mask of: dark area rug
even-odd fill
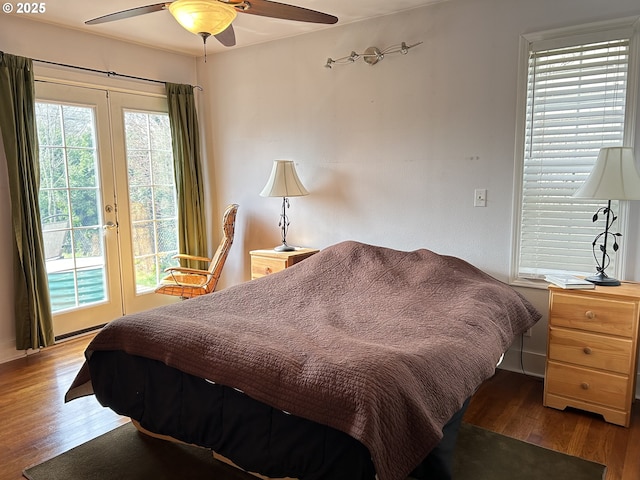
[[[520,441],[477,427],[462,423],[456,447],[454,463],[454,480],[463,480],[600,480],[604,479],[606,467],[603,465]]]
[[[110,432],[40,464],[25,470],[23,475],[31,480],[168,480],[178,479],[257,480],[251,476],[214,459],[208,450],[155,439],[139,433],[132,424],[128,423]],[[604,466],[513,439],[467,424],[463,423],[458,440],[454,470],[454,480],[602,480],[605,470]]]

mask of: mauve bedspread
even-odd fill
[[[493,373],[499,357],[519,334],[537,322],[541,315],[517,292],[462,260],[423,250],[405,252],[349,241],[334,245],[282,272],[184,302],[123,317],[108,324],[87,347],[87,358],[95,350],[117,350],[158,360],[187,373],[239,389],[258,401],[349,433],[369,449],[380,480],[403,480],[441,438],[441,429],[479,385]],[[67,394],[67,400],[91,393],[91,378],[83,367]]]

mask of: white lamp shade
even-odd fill
[[[594,167],[586,181],[573,196],[581,198],[586,198],[610,200],[640,200],[640,174],[636,168],[633,149],[625,147],[612,147],[601,149]]]
[[[296,172],[294,162],[290,160],[275,160],[273,166],[270,176],[260,195],[264,197],[285,197],[304,196],[310,194],[302,184]]]
[[[237,13],[234,7],[219,1],[195,0],[177,0],[170,3],[168,6],[169,11],[180,24],[187,30],[195,34],[204,34],[216,35],[227,29],[235,18]]]

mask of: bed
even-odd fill
[[[450,453],[466,403],[477,387],[494,373],[495,365],[514,340],[540,318],[540,314],[521,294],[461,259],[421,249],[410,253],[348,240],[329,247],[287,270],[201,297],[123,317],[108,324],[87,346],[85,363],[67,393],[66,400],[93,393],[101,403],[134,420],[142,430],[212,449],[244,470],[275,478],[372,480],[403,480],[411,473],[418,478],[448,478]]]

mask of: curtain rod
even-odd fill
[[[114,71],[107,71],[78,66],[43,60],[36,59],[32,59],[32,61],[42,63],[80,70],[85,71],[107,75],[105,76],[110,77],[121,77],[131,79],[144,81],[149,82],[162,84],[166,84],[166,82],[159,80],[123,74],[118,73]],[[197,85],[193,86],[191,85],[192,88],[196,88],[201,91],[203,91],[202,87]],[[6,52],[0,51],[0,56]]]

